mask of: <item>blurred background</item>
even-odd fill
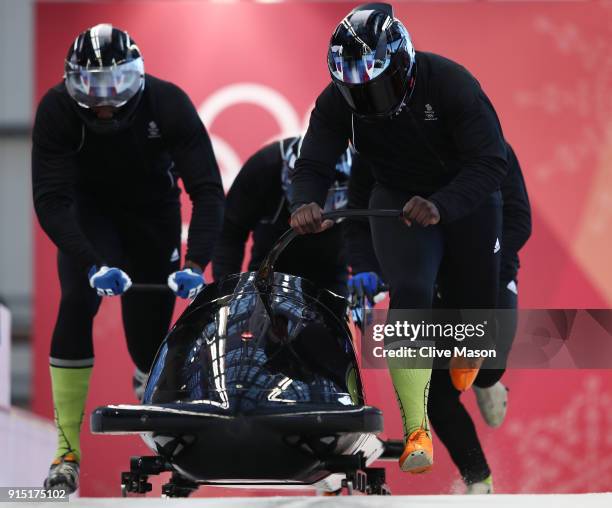
[[[40,230],[32,211],[29,167],[31,123],[39,97],[62,78],[64,55],[77,34],[91,25],[108,21],[129,32],[143,52],[147,72],[180,85],[190,96],[210,133],[227,189],[243,161],[269,140],[303,131],[316,96],[329,81],[325,59],[329,37],[337,22],[358,3],[294,1],[68,1],[0,0],[0,298],[10,310],[12,320],[10,361],[11,403],[39,415],[36,440],[31,430],[26,431],[43,472],[52,456],[41,443],[47,439],[52,409],[48,371],[48,348],[59,299],[54,247]],[[479,80],[498,111],[507,140],[514,146],[524,171],[533,210],[533,236],[523,252],[520,279],[520,306],[527,308],[610,308],[612,301],[612,117],[612,3],[596,1],[442,1],[394,2],[396,13],[410,31],[417,49],[439,53],[465,65]],[[507,376],[511,397],[508,422],[498,431],[489,430],[475,417],[500,492],[578,492],[612,490],[612,380],[608,371],[514,371]],[[107,301],[97,317],[95,333],[96,363],[87,410],[108,403],[133,402],[130,365],[121,329],[117,302]],[[128,456],[146,450],[136,437],[91,436],[86,431],[81,493],[94,496],[118,495],[119,472],[127,467]],[[438,445],[436,469],[428,477],[409,478],[390,467],[391,488],[397,493],[447,493],[457,491],[459,479],[442,447]],[[387,436],[400,438],[400,419],[386,372],[369,371],[365,378],[369,403],[385,410]],[[15,450],[6,437],[0,437],[0,449]],[[201,495],[222,495],[225,489],[209,489]],[[463,395],[473,410],[472,394]],[[25,422],[30,413],[20,413]]]
[[[12,352],[13,402],[22,405],[28,404],[31,388],[30,345],[32,318],[33,229],[30,178],[30,136],[34,99],[34,1],[0,0],[0,110],[0,299],[11,309],[13,338]]]

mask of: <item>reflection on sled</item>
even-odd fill
[[[132,458],[130,471],[122,474],[122,492],[144,493],[152,489],[147,476],[169,471],[174,474],[161,491],[167,496],[186,496],[202,484],[226,484],[315,486],[334,491],[342,486],[374,494],[388,494],[383,470],[368,467],[375,459],[396,458],[402,450],[401,442],[384,443],[377,435],[384,429],[381,410],[365,405],[359,370],[346,317],[346,300],[301,278],[260,269],[259,273],[254,272],[231,276],[207,286],[177,321],[160,348],[149,377],[142,405],[101,406],[92,414],[91,427],[94,433],[139,433],[156,456]]]

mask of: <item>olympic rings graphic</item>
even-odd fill
[[[240,169],[242,162],[237,152],[230,143],[213,133],[213,126],[216,119],[222,112],[231,107],[240,104],[252,104],[261,108],[271,115],[278,125],[280,131],[268,142],[284,137],[294,136],[303,132],[303,125],[307,122],[301,122],[295,109],[286,97],[275,89],[256,83],[234,83],[219,89],[204,100],[198,110],[199,114],[209,133],[214,150],[221,169],[224,187],[227,190]]]

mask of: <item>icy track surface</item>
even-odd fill
[[[97,508],[116,507],[152,508],[174,506],[189,508],[305,508],[354,508],[442,508],[446,507],[457,508],[481,508],[494,506],[496,508],[540,508],[544,507],[565,508],[612,508],[612,493],[600,494],[550,495],[512,495],[450,496],[446,495],[434,496],[371,496],[311,497],[225,498],[168,499],[154,498],[79,498],[72,500],[66,505],[61,503],[54,506],[87,507]],[[49,503],[24,503],[29,506],[50,507]],[[9,503],[0,503],[7,506]]]

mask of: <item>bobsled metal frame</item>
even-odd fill
[[[210,482],[204,481],[194,482],[185,478],[175,471],[170,463],[160,456],[131,457],[130,464],[130,471],[121,473],[121,496],[126,497],[130,494],[142,495],[152,491],[152,485],[148,480],[150,476],[154,476],[166,472],[172,472],[170,480],[161,486],[162,497],[188,497],[201,486],[209,485],[220,486],[247,486],[251,485],[276,487],[283,486],[305,487],[304,483],[294,482],[285,482],[281,484],[273,482],[259,482],[255,483],[243,482]],[[386,473],[383,467],[367,467],[365,459],[362,453],[330,457],[325,466],[333,474],[344,474],[340,490],[337,494],[344,492],[348,495],[352,495],[356,492],[367,495],[392,495],[386,483]],[[379,460],[397,460],[403,450],[403,442],[398,440],[383,441],[384,450]]]

